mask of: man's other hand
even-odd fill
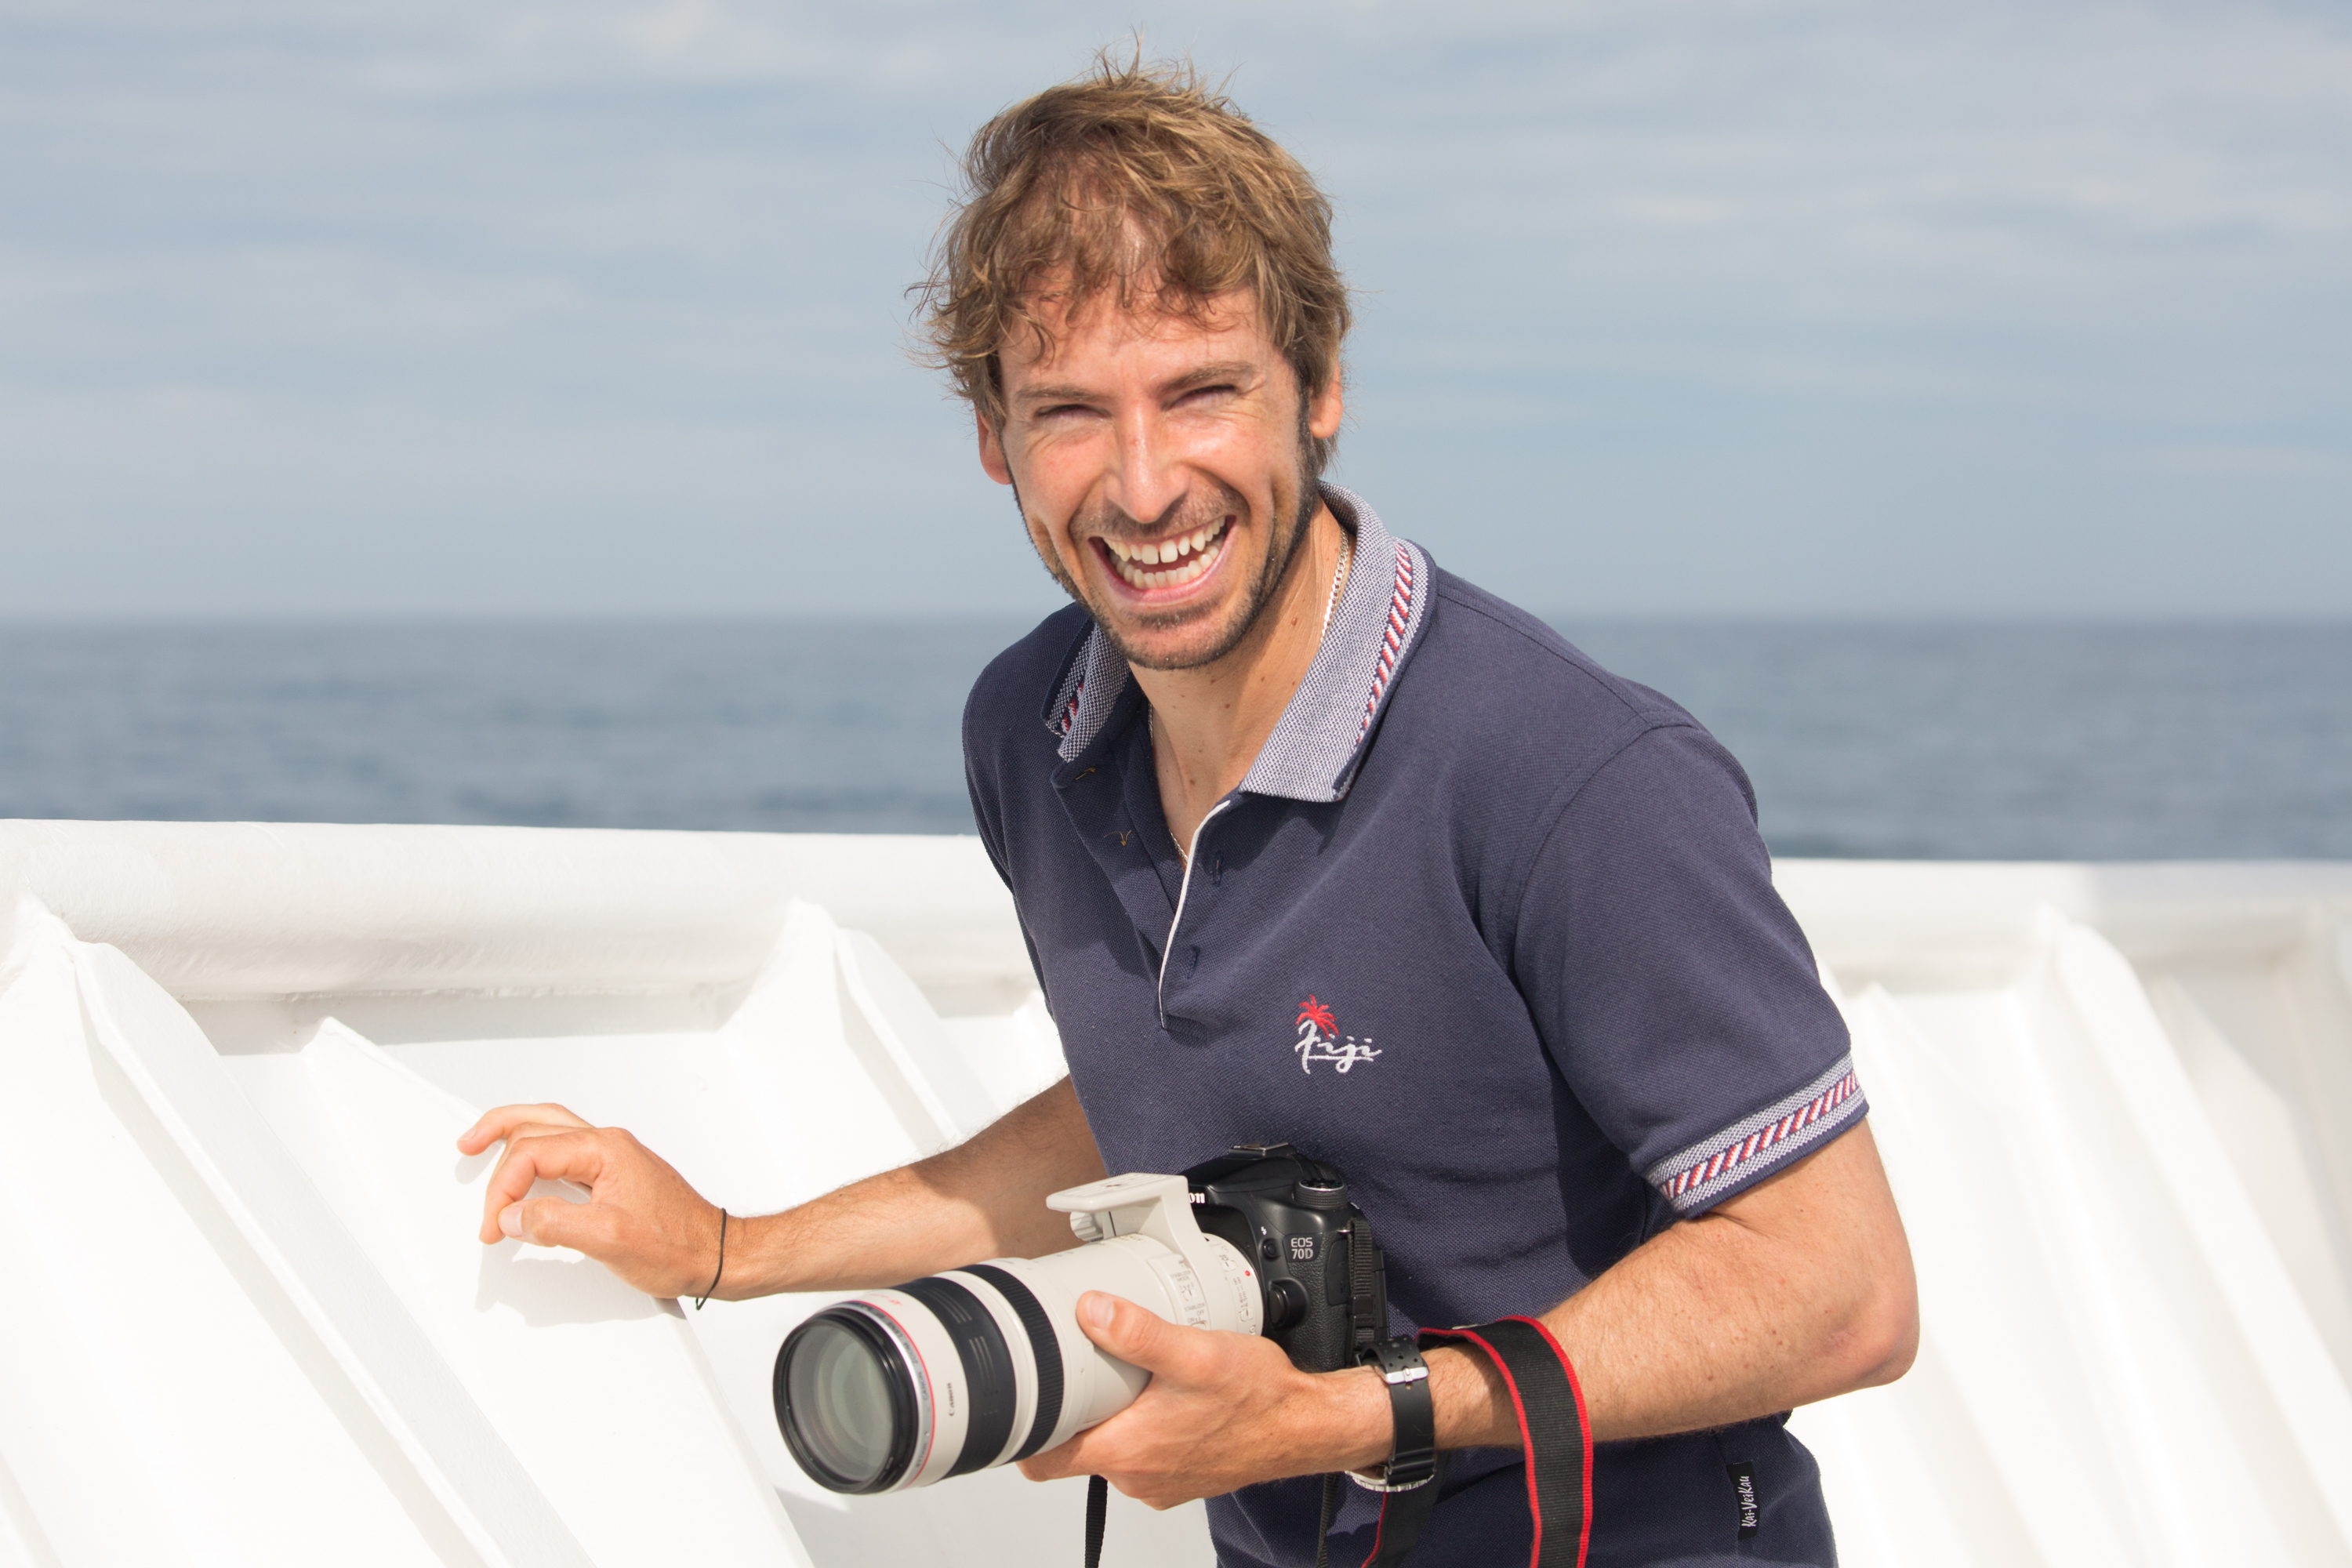
[[[504,1106],[488,1112],[457,1142],[461,1152],[475,1154],[503,1140],[506,1146],[488,1189],[478,1239],[488,1245],[512,1236],[536,1245],[571,1247],[604,1264],[625,1282],[656,1297],[694,1296],[710,1288],[719,1259],[720,1211],[698,1194],[671,1166],[622,1129],[597,1129],[560,1105]],[[568,1181],[588,1190],[591,1201],[579,1205],[560,1197],[528,1198],[534,1181]]]
[[[1142,1394],[1125,1410],[1063,1444],[1020,1463],[1023,1473],[1034,1481],[1099,1473],[1123,1493],[1159,1510],[1265,1480],[1381,1464],[1393,1446],[1385,1389],[1375,1373],[1362,1368],[1326,1374],[1303,1373],[1271,1340],[1173,1325],[1138,1305],[1103,1292],[1087,1292],[1077,1304],[1080,1326],[1102,1350],[1153,1374]]]

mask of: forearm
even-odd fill
[[[988,1258],[1039,1256],[1075,1245],[1066,1216],[1044,1206],[1047,1194],[1098,1180],[1106,1173],[1074,1090],[1067,1079],[1012,1111],[963,1144],[910,1165],[877,1174],[785,1212],[733,1222],[719,1295],[734,1300],[788,1291],[861,1289],[890,1285]]]
[[[1719,1208],[1656,1236],[1543,1318],[1576,1370],[1594,1440],[1625,1439],[1706,1428],[1750,1419],[1899,1377],[1916,1349],[1916,1300],[1908,1250],[1866,1124]],[[1442,1348],[1429,1354],[1440,1447],[1517,1446],[1517,1424],[1507,1392],[1484,1356]]]
[[[1701,1221],[1659,1237],[1543,1320],[1575,1367],[1594,1441],[1638,1438],[1734,1424],[1843,1393],[1870,1380],[1850,1373],[1832,1333],[1811,1334],[1776,1319],[1764,1303],[1725,1291],[1741,1240]],[[1518,1445],[1514,1407],[1502,1380],[1484,1354],[1442,1347],[1429,1353],[1441,1447]]]

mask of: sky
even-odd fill
[[[1150,54],[1189,55],[1324,182],[1361,321],[1348,349],[1349,416],[1334,474],[1444,564],[1543,614],[1870,619],[2352,617],[2352,8],[2341,4],[1663,0],[1600,4],[776,5],[514,0],[0,0],[0,619],[1031,614],[1058,603],[1004,494],[977,469],[968,416],[909,355],[908,296],[955,184],[955,153],[984,118],[1139,31]]]

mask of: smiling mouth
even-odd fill
[[[1214,524],[1174,538],[1145,542],[1129,542],[1097,536],[1113,571],[1127,585],[1140,591],[1166,590],[1183,587],[1204,574],[1215,563],[1234,520],[1228,517]]]

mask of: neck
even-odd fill
[[[1304,540],[1282,582],[1242,642],[1214,664],[1184,670],[1130,668],[1153,710],[1155,763],[1164,812],[1178,846],[1187,847],[1202,816],[1244,778],[1319,648],[1335,574],[1345,548],[1345,535],[1327,506],[1318,506]]]

